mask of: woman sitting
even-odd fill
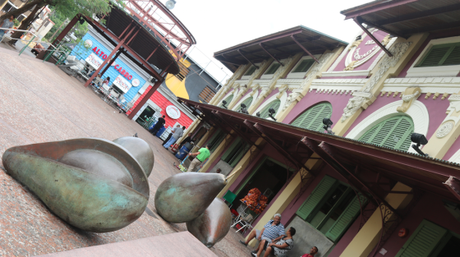
[[[286,231],[286,236],[282,237],[279,241],[275,241],[271,243],[269,243],[267,247],[263,256],[268,257],[272,251],[274,255],[278,257],[287,257],[288,252],[294,247],[294,243],[293,236],[294,236],[296,232],[295,228],[291,227]],[[254,256],[260,256],[262,251],[262,248],[260,248],[258,253]]]

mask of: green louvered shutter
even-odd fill
[[[209,144],[213,142],[220,133],[221,131],[220,127],[219,129],[217,129],[207,142],[207,144]]]
[[[320,103],[306,110],[291,123],[294,126],[300,127],[306,129],[317,131],[324,131],[322,119],[325,118],[330,118],[332,114],[332,107],[330,103]]]
[[[299,65],[298,64],[292,72],[295,73],[306,72],[312,65],[315,61],[312,59],[304,59],[306,60],[302,60]]]
[[[447,58],[446,56],[445,62],[444,60],[443,65],[459,65],[460,63],[460,45],[456,46],[451,50],[451,52]]]
[[[439,242],[441,241],[448,231],[446,229],[434,224],[424,219],[421,223],[404,245],[395,257],[429,257]]]
[[[253,100],[253,97],[249,97],[243,101],[240,105],[237,110],[240,111],[242,107],[241,108],[241,104],[245,104],[246,108],[246,109],[250,109],[249,108]]]
[[[235,167],[241,159],[245,153],[249,150],[250,146],[250,145],[244,142],[242,147],[240,148],[238,153],[232,158],[230,159],[229,164],[230,166]]]
[[[226,105],[227,109],[232,100],[234,96],[233,95],[233,94],[229,96],[222,101],[221,102],[219,105],[219,107],[223,107],[223,101],[226,101],[227,103]]]
[[[275,116],[280,106],[281,101],[278,99],[276,99],[269,104],[261,111],[260,118],[264,118],[265,119],[269,117],[269,109],[272,108],[275,110],[275,113],[272,115]]]
[[[364,206],[367,202],[367,198],[359,193],[359,200],[357,195],[346,208],[331,227],[326,233],[325,235],[334,242],[341,238],[341,237],[355,219],[360,212],[361,204],[364,208]]]
[[[337,180],[331,177],[327,176],[325,176],[318,185],[309,196],[296,212],[297,215],[301,218],[308,221],[310,217],[309,217],[323,199],[327,194],[332,187],[334,186],[337,181]]]
[[[438,45],[432,46],[428,52],[417,67],[443,66],[448,65],[456,65],[460,64],[460,43],[454,43],[452,44],[448,44]]]
[[[234,151],[236,146],[240,144],[241,140],[242,140],[241,137],[237,137],[239,138],[236,138],[229,148],[228,148],[222,156],[221,159],[227,162],[228,162],[227,158],[228,158],[230,154]]]
[[[410,146],[410,137],[414,130],[414,126],[411,118],[404,115],[400,115],[395,117],[385,120],[376,125],[367,131],[359,140],[368,143],[391,148],[399,150],[407,151]]]

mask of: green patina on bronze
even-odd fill
[[[117,230],[126,226],[133,222],[142,215],[147,205],[149,196],[149,186],[144,170],[135,158],[124,148],[112,142],[102,139],[89,139],[85,138],[15,147],[8,149],[3,156],[3,164],[9,174],[26,186],[41,199],[52,212],[70,224],[82,230],[96,232],[108,232]],[[107,176],[113,170],[100,170],[107,165],[100,165],[99,161],[115,164],[109,167],[119,167],[118,175],[119,179]],[[98,152],[96,161],[87,160],[94,156],[95,151]],[[63,158],[66,163],[60,162]]]
[[[205,212],[195,219],[186,223],[187,229],[193,235],[205,245],[209,248],[222,239],[226,236],[230,229],[232,219],[230,210],[226,204],[222,200],[215,198],[209,207],[205,211]]]
[[[189,173],[177,174],[166,179],[158,188],[155,195],[155,206],[158,213],[165,220],[172,223],[181,223],[190,221],[201,215],[208,207],[221,190],[223,189],[226,183],[224,175],[213,173]]]
[[[153,151],[150,146],[147,142],[137,137],[123,137],[113,140],[113,142],[120,145],[126,149],[139,163],[145,171],[147,177],[149,177],[151,173],[154,166],[154,156]]]

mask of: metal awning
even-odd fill
[[[395,36],[407,38],[416,33],[429,32],[436,32],[444,30],[460,29],[460,2],[457,0],[444,0],[440,1],[430,0],[387,0],[383,1],[379,0],[342,11],[341,13],[347,17],[344,19],[353,19],[360,24],[364,23],[369,26],[374,27],[387,32]]]
[[[234,72],[239,65],[251,63],[254,64],[272,58],[278,61],[301,52],[311,55],[323,54],[327,50],[332,50],[340,46],[346,46],[348,43],[332,37],[304,26],[299,26],[272,34],[249,41],[214,53],[214,57],[221,62],[228,68]]]
[[[125,43],[127,50],[126,56],[141,67],[148,64],[152,70],[152,68],[158,72],[158,68],[163,72],[175,74],[179,73],[179,67],[175,59],[168,50],[163,46],[161,42],[157,39],[149,32],[136,20],[122,10],[112,6],[112,9],[110,13],[103,18],[106,20],[105,27],[99,24],[88,17],[84,17],[97,31],[114,45],[117,45],[118,39],[120,38],[127,28],[134,29],[135,33],[132,39]]]
[[[314,153],[330,166],[351,185],[360,190],[369,192],[373,197],[381,202],[389,192],[379,189],[379,182],[384,178],[394,182],[399,181],[409,186],[436,194],[446,199],[460,203],[458,196],[449,191],[444,184],[450,177],[460,178],[460,164],[454,163],[397,150],[373,145],[342,137],[304,129],[281,123],[272,121],[206,104],[179,98],[178,100],[193,109],[200,111],[203,120],[215,126],[222,127],[228,131],[234,130],[248,142],[253,143],[260,137],[264,137],[279,153],[300,169],[303,165]],[[313,176],[318,171],[312,170]]]

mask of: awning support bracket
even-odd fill
[[[240,49],[237,50],[240,55],[255,67],[258,69],[260,68],[257,66],[244,55]]]
[[[295,35],[291,35],[291,37],[296,44],[301,48],[313,59],[318,63],[320,62],[316,59],[318,58],[313,57],[315,56],[311,54],[305,47],[300,44],[294,36]]]
[[[394,55],[383,45],[382,44],[369,30],[362,25],[362,20],[360,17],[356,17],[353,19],[362,30],[382,49],[389,57],[392,57]]]
[[[278,58],[274,57],[263,45],[262,43],[259,43],[259,46],[272,58],[282,66],[284,66],[284,64],[279,61]]]
[[[368,192],[372,195],[373,198],[379,201],[379,204],[383,204],[392,212],[399,217],[401,217],[399,213],[389,204],[366,185],[362,180],[357,177],[333,156],[331,152],[332,152],[329,145],[323,141],[320,145],[316,146],[312,143],[310,139],[305,137],[300,141],[312,149],[311,150],[317,154],[327,163],[342,176],[345,173],[352,177],[356,181]],[[351,183],[350,179],[345,178]],[[356,188],[358,186],[354,185]]]
[[[316,176],[317,174],[307,167],[305,165],[294,158],[285,150],[270,138],[266,136],[262,127],[256,123],[252,124],[246,120],[243,122],[253,131],[265,140],[271,145],[279,152],[283,155],[291,162],[299,168],[303,168],[313,175]]]
[[[252,145],[253,145],[260,150],[261,150],[259,146],[257,145],[245,135],[240,131],[233,126],[230,122],[226,121],[222,114],[217,111],[212,111],[213,114],[219,116],[219,118],[221,118],[223,122],[224,123],[233,130],[237,134],[241,137],[248,143]]]

